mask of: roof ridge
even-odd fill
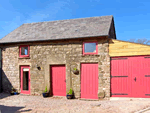
[[[33,24],[40,23],[53,22],[63,21],[72,20],[85,19],[92,18],[105,17],[113,17],[113,15],[107,15],[105,16],[97,16],[91,17],[87,17],[83,18],[85,17],[81,18],[76,18],[70,19],[58,20],[47,21],[37,22],[27,23],[23,23],[26,24]]]

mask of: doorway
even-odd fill
[[[30,67],[28,66],[21,66],[20,70],[21,69],[20,73],[21,71],[21,78],[20,76],[21,80],[21,93],[24,94],[30,94]]]

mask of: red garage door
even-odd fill
[[[56,65],[55,66],[51,66],[51,83],[52,95],[57,96],[66,96],[66,70],[65,65],[58,65],[60,66]]]
[[[111,58],[111,96],[114,97],[138,97],[149,98],[150,96],[150,87],[149,89],[150,83],[150,56],[138,56],[134,57],[115,57]]]
[[[98,99],[98,93],[97,95],[98,91],[98,64],[81,64],[81,98],[90,99]]]

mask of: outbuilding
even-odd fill
[[[150,75],[149,71],[150,49],[149,45],[145,45],[116,40],[116,36],[113,16],[103,16],[101,17],[95,17],[75,19],[55,21],[24,24],[19,27],[10,33],[0,40],[0,46],[2,50],[2,74],[0,74],[2,77],[2,90],[5,92],[10,92],[12,87],[16,88],[21,94],[34,95],[40,95],[44,90],[47,86],[50,96],[65,96],[71,87],[74,90],[75,98],[94,99],[114,97],[143,97],[145,98],[150,97],[149,82]],[[78,73],[74,71],[77,69]]]

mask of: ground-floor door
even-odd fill
[[[115,57],[111,58],[111,96],[114,97],[137,97],[146,98],[150,98],[150,56],[133,56],[131,57]]]
[[[55,65],[51,66],[51,71],[50,69],[51,75],[50,73],[51,79],[51,91],[53,92],[51,92],[53,96],[66,96],[66,70],[65,65]]]
[[[90,99],[98,99],[98,64],[96,63],[91,63],[93,64],[89,63],[85,63],[81,64],[81,98]]]
[[[26,94],[30,94],[30,67],[28,66],[21,66],[20,70],[21,69],[20,73],[21,72],[20,76],[21,74],[20,79],[21,79],[20,82],[21,80],[20,86],[21,84],[21,93]]]

